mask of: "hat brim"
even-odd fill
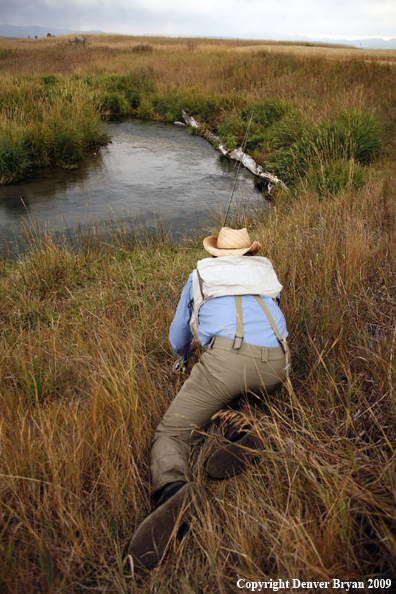
[[[248,247],[244,248],[228,249],[217,248],[217,236],[208,236],[203,241],[203,246],[211,255],[218,256],[243,255],[249,252],[255,254],[260,250],[262,246],[258,241],[254,241],[252,245]]]

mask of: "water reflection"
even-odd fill
[[[74,169],[50,168],[34,171],[27,181],[0,188],[0,233],[9,241],[15,241],[15,237],[23,231],[24,224],[29,226],[33,222],[40,227],[57,231],[67,229],[71,236],[89,226],[114,227],[114,221],[133,224],[137,227],[155,225],[158,218],[171,224],[175,234],[188,232],[192,228],[203,229],[208,222],[211,210],[226,209],[235,177],[235,164],[217,153],[206,140],[181,127],[162,123],[127,119],[106,124],[113,142],[92,154]],[[262,199],[254,187],[253,176],[248,172],[241,169],[235,195],[236,199],[255,202]]]

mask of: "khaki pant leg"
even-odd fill
[[[250,391],[256,392],[263,388],[272,391],[281,384],[280,380],[285,363],[283,359],[279,361],[267,362],[249,355],[242,355],[236,352],[214,348],[204,353],[201,357],[200,362],[195,365],[189,377],[165,414],[155,433],[151,455],[151,468],[153,493],[169,482],[190,479],[188,459],[191,447],[198,444],[202,439],[202,435],[198,432],[207,426],[213,415],[243,393]]]

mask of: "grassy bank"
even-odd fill
[[[288,179],[293,192],[279,192],[271,209],[245,213],[242,207],[230,224],[246,225],[263,246],[263,254],[271,259],[283,285],[282,308],[288,321],[293,364],[291,379],[264,407],[259,419],[266,429],[261,454],[244,475],[221,482],[208,480],[202,465],[222,434],[217,422],[208,429],[208,439],[194,454],[191,468],[208,493],[208,505],[156,569],[136,574],[123,557],[131,534],[150,508],[149,450],[154,430],[185,378],[172,374],[173,357],[167,335],[182,286],[203,252],[200,239],[174,246],[164,233],[144,240],[121,234],[104,244],[91,238],[80,252],[30,233],[30,248],[22,259],[0,261],[0,588],[1,592],[221,593],[238,592],[237,580],[365,581],[383,578],[396,585],[395,465],[396,345],[396,228],[394,140],[395,116],[394,55],[328,48],[264,46],[251,42],[114,38],[93,37],[86,48],[73,48],[61,40],[0,40],[2,128],[22,135],[35,126],[52,134],[51,106],[56,106],[66,130],[69,116],[79,129],[88,121],[99,135],[100,114],[119,105],[120,112],[168,120],[179,119],[182,107],[231,142],[238,142],[253,105],[256,114],[248,150]],[[246,407],[244,412],[256,424],[258,414]],[[311,587],[292,591],[321,592]],[[79,117],[84,108],[92,117]]]
[[[164,237],[136,244],[125,239],[100,247],[93,242],[77,254],[52,242],[32,239],[30,255],[19,261],[3,262],[1,270],[1,462],[1,588],[3,592],[186,592],[233,592],[239,577],[251,581],[285,579],[317,580],[379,578],[396,580],[395,500],[396,302],[394,174],[386,183],[377,183],[323,202],[307,191],[295,202],[279,197],[277,206],[265,217],[259,212],[248,220],[241,211],[233,224],[247,224],[273,262],[284,288],[282,306],[288,321],[293,361],[292,381],[273,397],[264,412],[264,450],[246,474],[221,482],[208,480],[202,464],[217,441],[218,425],[211,427],[205,445],[194,454],[194,474],[207,490],[208,506],[159,567],[142,575],[121,563],[130,536],[150,507],[149,449],[154,429],[184,379],[170,373],[174,359],[166,336],[183,283],[203,251],[199,242],[175,247]]]
[[[4,79],[0,93],[0,184],[14,182],[26,177],[33,168],[60,165],[64,167],[72,167],[94,147],[105,144],[110,138],[101,128],[99,114],[99,106],[95,99],[79,81],[61,80],[52,75],[37,78],[18,76]]]
[[[292,185],[302,180],[323,194],[333,193],[348,186],[361,187],[367,178],[370,164],[385,152],[386,156],[394,155],[396,93],[395,82],[396,51],[370,52],[352,49],[291,44],[287,45],[240,41],[166,39],[92,35],[86,46],[76,47],[68,43],[68,38],[33,40],[0,40],[0,70],[4,83],[0,92],[0,180],[4,183],[20,179],[33,168],[52,164],[69,164],[79,159],[88,147],[106,141],[100,127],[100,118],[109,115],[130,115],[172,122],[181,119],[182,108],[217,133],[231,149],[241,143],[251,111],[255,113],[247,151],[262,165]]]

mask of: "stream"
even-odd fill
[[[26,180],[13,185],[0,187],[0,235],[12,251],[20,244],[22,231],[33,228],[50,231],[57,236],[65,233],[70,239],[86,234],[93,229],[104,234],[126,229],[152,228],[161,223],[175,239],[190,234],[192,229],[204,232],[213,221],[213,214],[226,210],[234,182],[237,164],[220,155],[206,140],[182,126],[153,121],[126,118],[119,121],[107,122],[106,128],[112,139],[111,144],[100,148],[72,170],[56,167],[34,170]],[[265,205],[266,201],[255,187],[252,174],[241,168],[233,199],[234,204]]]

